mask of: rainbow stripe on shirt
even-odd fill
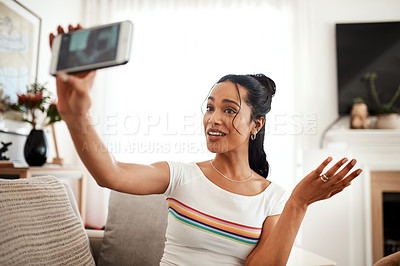
[[[261,234],[262,228],[252,227],[239,224],[220,219],[216,217],[208,215],[192,208],[173,198],[167,198],[169,213],[177,220],[182,223],[192,227],[198,229],[247,245],[256,245],[258,242]]]

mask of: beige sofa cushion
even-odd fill
[[[138,265],[142,266],[151,265],[159,265],[163,252],[165,241],[165,235],[168,211],[165,196],[159,195],[137,196],[111,191],[110,194],[107,223],[105,229],[104,236],[99,259],[99,265],[116,265],[120,266],[127,265]]]
[[[12,180],[0,179],[0,265],[95,265],[90,251],[87,237],[83,226],[71,207],[64,185],[56,177],[46,176]]]

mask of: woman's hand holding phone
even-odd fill
[[[77,121],[83,121],[80,119],[86,119],[91,103],[89,92],[92,86],[96,71],[90,71],[73,74],[68,74],[64,72],[60,72],[56,75],[57,93],[58,99],[57,108],[62,118],[69,126],[74,124],[78,125]],[[69,24],[68,30],[71,31],[82,29],[82,28],[79,24],[75,27]],[[52,46],[55,36],[52,32],[49,37],[50,47]],[[64,29],[59,25],[57,29],[58,34],[64,33]]]

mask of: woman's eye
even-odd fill
[[[229,108],[225,110],[226,113],[231,114],[236,114],[236,110]]]
[[[211,106],[207,106],[206,109],[206,111],[213,111],[213,107]]]

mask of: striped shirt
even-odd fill
[[[266,217],[281,213],[288,196],[283,189],[273,182],[261,193],[254,196],[245,196],[232,193],[219,187],[206,178],[196,163],[186,163],[168,162],[170,169],[170,183],[165,193],[169,210],[165,249],[160,265],[244,265],[245,260],[258,242],[262,229],[263,223]]]

